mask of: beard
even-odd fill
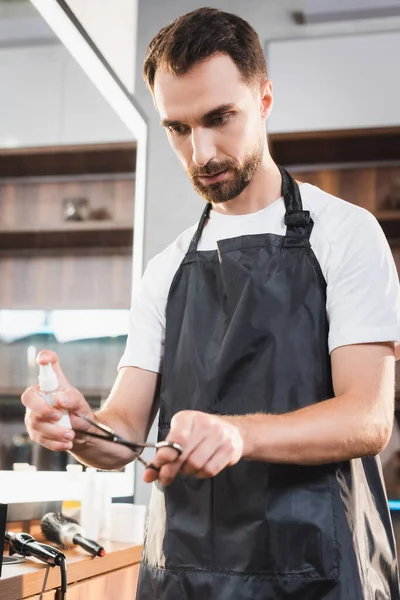
[[[227,202],[240,195],[249,184],[262,161],[263,153],[263,149],[262,144],[258,147],[241,162],[231,158],[221,162],[212,161],[202,168],[197,167],[187,170],[187,174],[195,190],[206,200],[211,203],[219,204]],[[211,175],[216,174],[227,169],[231,176],[219,182],[207,185],[203,184],[199,178],[204,175]]]

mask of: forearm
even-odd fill
[[[101,409],[94,414],[95,419],[107,426],[126,439],[139,442],[145,441],[158,408],[157,402],[154,402],[159,378],[159,374],[133,367],[125,367],[120,371],[108,398]],[[87,436],[76,436],[71,453],[81,462],[105,470],[121,469],[135,457],[134,453],[123,446],[107,441],[103,441]],[[98,433],[94,427],[89,430]]]
[[[102,441],[97,438],[92,438],[83,434],[78,434],[73,441],[73,446],[70,452],[78,461],[84,464],[104,470],[118,470],[123,468],[134,459],[134,453],[124,446],[107,441]],[[127,427],[123,421],[111,411],[103,409],[96,412],[94,415],[95,420],[109,427],[117,432],[121,436],[131,440],[142,440],[137,432]],[[91,426],[90,431],[98,433],[100,432]]]
[[[390,429],[387,418],[376,409],[367,410],[364,398],[340,396],[283,415],[267,414],[260,414],[232,417],[241,432],[244,442],[244,458],[276,463],[290,463],[303,465],[320,464],[343,461],[356,457],[374,455],[380,452],[386,445],[390,436]]]

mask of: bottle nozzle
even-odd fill
[[[39,376],[38,378],[39,382],[40,390],[46,392],[51,392],[57,390],[59,386],[57,376],[54,371],[51,362],[43,365],[41,363],[39,366]]]

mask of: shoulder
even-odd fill
[[[323,228],[330,241],[334,241],[338,237],[340,237],[342,229],[345,223],[349,227],[353,225],[367,220],[371,221],[372,214],[367,210],[350,202],[328,193],[313,185],[305,183],[302,187],[302,196],[304,208],[310,210],[311,215],[316,225]]]
[[[304,209],[309,210],[314,223],[311,239],[312,246],[326,278],[331,274],[333,269],[346,253],[349,248],[362,248],[367,240],[372,237],[383,244],[386,244],[386,240],[377,220],[368,210],[326,192],[317,187],[310,184],[303,184],[301,188],[303,205]]]
[[[151,280],[154,286],[158,288],[163,296],[167,288],[167,293],[173,278],[181,263],[188,249],[191,240],[196,230],[197,223],[181,233],[175,240],[162,251],[153,257],[148,264],[143,279],[148,281]]]

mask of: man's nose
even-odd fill
[[[212,160],[216,158],[216,149],[213,140],[212,131],[202,128],[192,130],[192,161],[199,167],[204,167]]]

